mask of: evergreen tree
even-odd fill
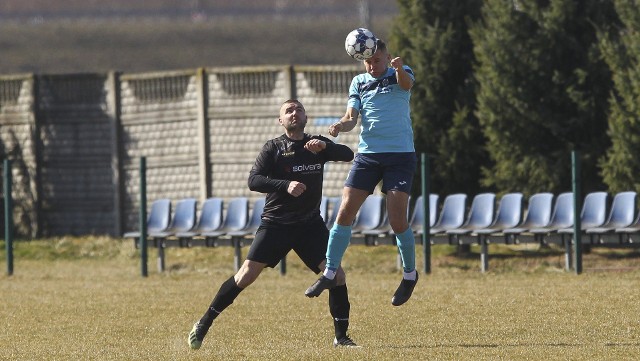
[[[475,107],[475,91],[473,77],[473,49],[468,32],[468,21],[479,17],[482,0],[399,0],[399,14],[392,29],[389,42],[392,53],[402,57],[405,63],[413,68],[417,77],[412,92],[412,114],[417,152],[426,152],[431,158],[431,188],[433,192],[448,194],[456,192],[477,193],[479,189],[480,167],[485,164],[487,157],[484,151],[484,140],[474,113]]]
[[[482,9],[482,20],[471,27],[471,35],[478,64],[474,72],[479,85],[477,116],[488,140],[487,149],[494,164],[483,169],[483,183],[503,191],[522,191],[529,194],[542,191],[560,192],[571,189],[571,150],[581,149],[583,190],[588,191],[603,187],[597,169],[597,159],[609,145],[606,135],[606,100],[610,87],[610,75],[606,66],[600,59],[594,25],[606,21],[611,14],[608,3],[595,0],[486,0]]]
[[[612,71],[614,84],[614,89],[610,98],[609,134],[612,144],[601,163],[604,182],[608,185],[611,192],[617,192],[629,190],[640,191],[640,134],[640,74],[637,69],[640,61],[640,6],[636,1],[628,0],[615,0],[615,8],[622,22],[622,26],[601,29],[601,46],[607,62]]]

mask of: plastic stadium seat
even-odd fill
[[[454,229],[446,230],[446,234],[455,236],[469,234],[475,230],[485,228],[491,225],[494,218],[495,197],[495,193],[481,193],[474,196],[466,221],[463,225]]]
[[[626,227],[616,228],[614,232],[620,236],[621,241],[629,243],[633,243],[637,242],[638,236],[640,233],[640,212],[632,223]]]
[[[546,226],[531,228],[527,231],[535,235],[543,236],[556,231],[567,228],[572,226],[574,222],[573,197],[572,191],[559,194],[556,200],[550,222]]]
[[[245,236],[251,235],[255,234],[261,223],[261,218],[265,204],[266,198],[264,197],[260,197],[254,202],[251,213],[251,217],[247,223],[246,218],[248,217],[246,205],[245,206],[245,224],[242,228],[240,223],[236,224],[238,228],[233,229],[231,228],[227,229],[225,236],[230,237],[231,244],[234,248],[234,264],[236,272],[240,269],[242,261],[241,248],[243,245]],[[231,209],[227,210],[228,217],[233,215],[229,213]],[[238,214],[238,219],[242,218],[240,214]]]
[[[503,196],[500,201],[495,219],[491,225],[483,229],[477,229],[473,232],[478,235],[486,236],[494,234],[501,233],[505,229],[513,228],[519,224],[522,218],[522,200],[523,196],[522,193],[514,192],[516,193],[508,193]],[[505,237],[503,241],[508,244],[509,239]]]
[[[585,229],[588,235],[594,235],[608,233],[613,233],[618,228],[622,228],[630,226],[634,222],[636,209],[636,199],[637,193],[633,191],[626,192],[617,193],[614,197],[610,213],[606,222],[602,225],[598,227]]]
[[[467,195],[460,193],[458,194],[453,194],[449,195],[445,198],[439,219],[430,229],[430,234],[434,235],[446,232],[448,230],[459,228],[464,222]]]
[[[190,239],[197,236],[202,233],[219,231],[222,227],[223,223],[223,209],[224,203],[222,198],[214,197],[207,199],[203,202],[198,223],[194,228],[186,232],[178,232],[174,235],[179,238]],[[205,245],[209,246],[211,245],[207,244]]]
[[[544,192],[532,195],[529,199],[528,206],[525,217],[522,223],[513,228],[506,228],[501,231],[506,235],[512,237],[512,238],[529,231],[529,229],[536,228],[546,227],[549,223],[551,219],[553,197],[553,193]]]
[[[149,237],[156,239],[164,239],[174,235],[180,232],[187,232],[194,228],[196,221],[196,211],[197,203],[196,199],[190,198],[180,200],[176,203],[175,212],[169,227],[163,231],[157,232],[158,231],[149,232]]]
[[[227,232],[228,236],[236,237],[250,235],[254,235],[260,225],[261,221],[261,217],[265,205],[266,199],[265,197],[260,197],[254,202],[251,213],[251,217],[248,223],[244,228],[240,230]]]
[[[423,197],[421,194],[417,199],[413,209],[409,223],[410,226],[416,235],[421,235],[424,231],[424,210],[422,204]],[[435,194],[429,194],[429,201],[430,221],[429,226],[432,227],[435,225],[437,219],[438,209],[438,205],[439,195]]]
[[[169,228],[171,219],[171,201],[168,199],[158,199],[152,203],[147,219],[147,234],[152,233],[157,233],[166,231]],[[128,232],[123,235],[124,238],[132,238],[136,239],[140,237],[140,231],[136,231],[134,232]]]
[[[488,269],[488,248],[489,240],[488,236],[492,234],[500,233],[502,229],[513,227],[519,223],[521,219],[522,207],[522,193],[506,193],[501,199],[495,219],[489,226],[481,229],[474,229],[473,234],[477,237],[477,241],[481,246],[481,253],[480,257],[481,263],[481,271],[484,272]],[[502,238],[504,243],[508,243],[508,239],[506,236]]]
[[[584,201],[581,213],[581,230],[598,227],[604,224],[607,214],[607,198],[608,196],[606,192],[593,192],[586,195]],[[568,228],[559,229],[558,233],[566,234],[573,233],[573,227],[566,227]]]
[[[429,221],[430,228],[434,226],[436,222],[438,213],[438,205],[439,195],[435,194],[430,194],[429,197],[429,206],[430,210]]]
[[[352,225],[352,233],[358,233],[362,231],[375,229],[377,227],[381,224],[383,217],[383,212],[384,198],[380,195],[369,195],[360,208]]]
[[[202,232],[198,235],[206,238],[219,237],[224,235],[229,232],[239,231],[245,228],[248,222],[248,199],[245,197],[232,198],[224,214],[222,226],[217,230]]]

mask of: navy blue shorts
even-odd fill
[[[386,194],[390,190],[398,190],[410,194],[413,178],[417,164],[417,157],[415,152],[407,153],[357,153],[354,160],[346,181],[344,186],[367,191],[372,194],[379,182],[382,181],[382,192]]]
[[[267,264],[267,266],[272,268],[292,250],[297,254],[307,267],[317,274],[322,271],[318,266],[325,259],[329,235],[329,231],[321,217],[317,217],[316,219],[309,222],[289,225],[275,224],[263,221],[256,232],[256,234],[248,252],[247,259],[253,261]]]

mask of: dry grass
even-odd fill
[[[0,332],[0,359],[15,360],[262,360],[273,359],[284,360],[497,359],[522,360],[563,359],[634,360],[640,352],[640,318],[638,252],[631,250],[597,250],[584,256],[585,273],[579,276],[562,271],[563,253],[553,249],[541,252],[532,247],[515,252],[505,247],[492,247],[491,272],[479,274],[476,253],[464,259],[453,257],[451,247],[434,246],[433,274],[423,276],[412,300],[404,306],[395,308],[390,305],[390,297],[399,279],[395,266],[395,250],[388,246],[369,247],[352,246],[345,257],[352,305],[350,335],[365,348],[358,350],[336,350],[331,347],[332,327],[324,294],[318,299],[306,299],[302,292],[316,278],[311,272],[302,272],[302,266],[295,256],[289,257],[287,276],[281,276],[277,270],[268,270],[216,321],[201,350],[192,352],[186,345],[186,336],[192,324],[206,308],[221,282],[233,274],[231,249],[170,249],[167,254],[168,273],[158,274],[150,259],[150,277],[140,278],[139,259],[130,242],[99,238],[72,239],[64,238],[44,241],[18,242],[15,247],[15,275],[0,277],[0,317],[4,325]],[[600,272],[605,267],[624,271]]]

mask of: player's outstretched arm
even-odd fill
[[[359,114],[357,110],[351,107],[349,107],[346,112],[344,116],[337,122],[333,124],[329,127],[329,134],[335,137],[341,132],[348,132],[352,130],[357,125],[358,115]]]
[[[328,139],[322,136],[317,136],[321,138],[314,138],[307,142],[304,147],[308,150],[316,154],[321,152],[325,152],[327,159],[331,161],[349,161],[353,160],[354,156],[353,152],[348,146],[341,144],[335,143]]]
[[[413,81],[410,75],[406,71],[403,67],[403,61],[401,57],[397,57],[392,59],[390,63],[396,72],[396,77],[399,85],[403,89],[407,91],[411,89],[413,85]]]

